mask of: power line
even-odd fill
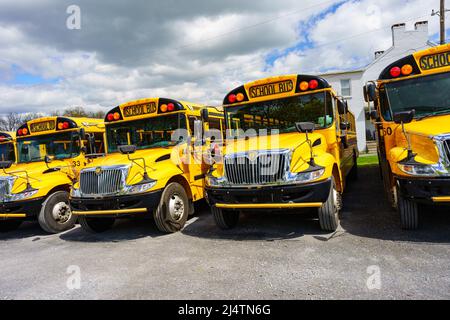
[[[237,32],[241,32],[247,30],[263,25],[267,24],[286,17],[298,14],[298,13],[328,4],[338,2],[337,0],[330,0],[332,1],[327,1],[314,5],[293,11],[289,13],[277,16],[268,20],[262,21],[255,24],[236,29],[220,34],[207,38],[180,46],[174,49],[183,49],[194,45],[200,43],[202,43],[229,35]],[[345,0],[344,1],[340,1],[340,3],[344,3],[348,1]]]
[[[317,45],[312,47],[311,49],[316,49],[325,47],[331,45],[343,42],[362,36],[387,29],[391,28],[393,26],[389,25],[387,25],[382,27],[364,32],[352,35],[332,41]],[[406,19],[408,20],[402,20],[405,22],[416,21],[425,17],[428,17],[428,15],[425,15],[417,17]],[[254,62],[247,63],[244,65],[249,66],[255,65],[261,62],[259,61],[252,61]],[[406,52],[410,50],[405,51]]]

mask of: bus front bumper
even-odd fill
[[[331,178],[327,180],[315,183],[292,185],[284,185],[244,188],[222,188],[206,187],[207,202],[211,205],[222,209],[241,210],[274,210],[306,208],[320,208],[328,198],[331,186]]]
[[[27,219],[36,217],[39,213],[45,198],[41,197],[35,199],[19,201],[7,202],[0,202],[0,220],[5,219]]]
[[[397,181],[399,186],[400,194],[404,197],[414,201],[429,204],[445,204],[450,205],[450,179],[441,178],[431,179],[427,178],[419,179],[409,179],[397,177]]]
[[[71,198],[70,202],[72,213],[79,216],[106,217],[132,216],[142,214],[151,213],[159,204],[162,194],[162,190],[136,195],[119,196],[95,198]]]

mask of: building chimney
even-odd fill
[[[376,51],[375,54],[375,59],[377,59],[382,55],[383,55],[385,51]]]
[[[402,24],[396,24],[391,27],[392,33],[393,45],[395,46],[397,41],[398,41],[405,32],[406,31],[406,27],[405,23],[400,23]]]
[[[414,26],[416,31],[420,31],[428,33],[428,21],[418,21],[420,22],[416,22]]]
[[[392,25],[393,46],[414,48],[427,45],[428,40],[429,36],[428,35],[428,21],[421,21],[414,24],[414,29],[410,30],[406,30],[406,27],[404,23],[400,24]]]

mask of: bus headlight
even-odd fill
[[[318,179],[323,176],[325,172],[325,168],[322,168],[322,169],[297,173],[292,173],[290,179],[288,179],[292,182],[296,182],[305,183],[313,181]]]
[[[224,186],[228,182],[226,178],[224,177],[215,177],[209,174],[210,175],[206,175],[206,177],[205,181],[207,186],[214,187],[219,187]]]
[[[149,190],[155,186],[157,182],[157,180],[146,183],[145,183],[134,185],[127,185],[124,190],[124,193],[129,194],[136,194],[143,193]]]
[[[81,197],[81,193],[80,189],[79,189],[72,187],[70,193],[70,197],[73,198],[79,198]]]
[[[422,176],[435,176],[439,175],[435,169],[432,165],[428,165],[416,164],[412,165],[406,164],[402,164],[398,163],[397,165],[400,170],[405,173],[409,175]]]
[[[35,195],[38,191],[38,190],[34,189],[36,190],[30,190],[15,194],[11,194],[8,198],[8,202],[9,200],[10,202],[23,200],[31,197]]]

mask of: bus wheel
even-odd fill
[[[38,221],[40,225],[43,230],[49,233],[57,233],[65,231],[71,229],[74,225],[76,221],[77,217],[72,214],[69,204],[69,193],[65,191],[57,191],[49,196],[44,202],[42,206],[41,210],[38,216]]]
[[[22,223],[24,221],[20,220],[5,220],[1,221],[0,219],[0,231],[1,233],[13,231],[17,229]]]
[[[115,222],[115,218],[92,218],[83,216],[79,216],[78,220],[82,229],[83,229],[88,232],[93,233],[101,233],[111,229]]]
[[[241,214],[237,211],[225,211],[212,205],[211,209],[216,225],[221,229],[226,230],[231,229],[237,226],[239,219],[239,215]]]
[[[349,174],[349,179],[352,181],[356,181],[358,178],[358,170],[357,157],[355,153],[353,155],[353,162],[354,164]]]
[[[328,198],[324,204],[318,210],[319,221],[321,229],[325,231],[336,231],[339,224],[339,211],[342,206],[342,201],[341,194],[337,191],[335,183],[333,178],[332,185]]]
[[[419,220],[419,213],[418,204],[415,202],[402,196],[397,189],[397,198],[398,196],[397,208],[400,216],[401,228],[407,230],[414,230],[418,228]]]
[[[169,233],[173,233],[181,230],[184,226],[187,220],[190,209],[189,199],[182,185],[178,183],[174,182],[168,185],[164,190],[159,204],[153,215],[158,229],[162,232]]]

